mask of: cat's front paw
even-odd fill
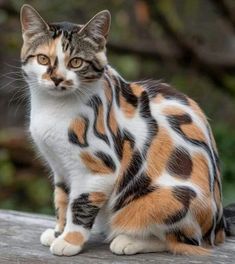
[[[41,235],[40,240],[41,244],[45,246],[51,246],[52,242],[54,241],[56,237],[55,238],[55,233],[54,229],[46,229]]]
[[[50,250],[52,254],[57,255],[72,256],[78,254],[82,249],[83,248],[79,245],[72,244],[65,240],[63,236],[60,236],[54,240],[50,247]]]

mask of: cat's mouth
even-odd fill
[[[74,88],[72,87],[65,86],[61,85],[63,86],[54,86],[47,89],[48,93],[52,95],[58,96],[62,96],[66,94],[71,94],[74,90]]]

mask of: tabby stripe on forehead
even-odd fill
[[[74,120],[69,129],[68,136],[71,143],[79,145],[81,147],[88,147],[87,137],[87,133],[89,125],[89,121],[86,117],[82,117],[75,120]]]

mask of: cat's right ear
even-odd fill
[[[23,39],[26,40],[30,38],[34,35],[43,31],[45,31],[44,32],[49,30],[49,26],[48,25],[34,8],[29,5],[26,4],[22,6],[20,14],[20,17],[22,28]]]

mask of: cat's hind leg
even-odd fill
[[[131,255],[139,253],[161,252],[167,251],[167,248],[165,242],[158,240],[160,239],[154,238],[145,238],[147,239],[136,238],[129,235],[123,234],[121,234],[116,237],[113,240],[110,245],[110,249],[114,254],[121,255]]]
[[[174,234],[169,234],[166,238],[167,251],[168,251],[174,254],[185,255],[209,255],[211,254],[211,250],[209,248],[205,248],[201,246],[197,245],[187,244],[180,241],[178,241],[178,240]]]

